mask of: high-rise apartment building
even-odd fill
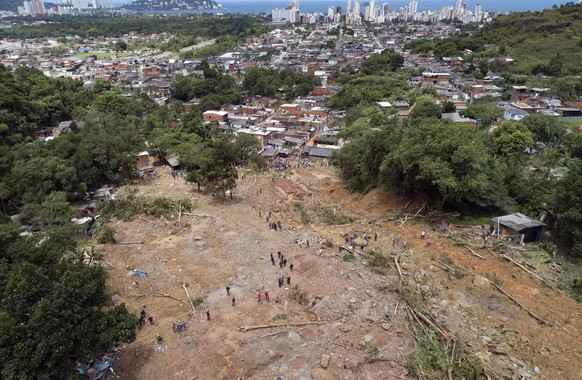
[[[416,0],[411,0],[409,3],[409,11],[412,15],[413,14],[417,13],[418,3],[418,1]]]
[[[463,0],[457,0],[456,3],[456,5],[454,11],[454,17],[459,18],[460,18],[461,15],[463,10]]]
[[[32,0],[28,1],[24,1],[22,6],[20,7],[19,8],[19,13],[23,15],[29,15],[34,16],[41,15],[45,14],[45,9],[43,1],[39,0]]]
[[[92,0],[92,4],[94,9],[109,9],[113,8],[112,1],[113,0]]]
[[[279,9],[277,8],[272,10],[272,20],[284,20],[290,23],[295,23],[300,21],[300,17],[299,2],[298,0],[292,0],[290,4],[287,8],[283,9]],[[332,9],[333,11],[333,6]]]
[[[88,8],[88,1],[86,0],[72,0],[71,4],[75,9],[80,10]]]

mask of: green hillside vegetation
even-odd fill
[[[255,26],[257,19],[250,15],[216,17],[203,14],[199,15],[186,15],[164,16],[163,22],[158,18],[147,15],[131,15],[115,17],[87,16],[89,17],[57,16],[38,18],[48,23],[35,26],[19,25],[9,28],[0,28],[0,38],[15,38],[19,39],[75,36],[88,37],[118,37],[131,32],[146,34],[170,33],[183,38],[179,48],[197,43],[196,37],[213,38],[226,35],[240,36],[240,34],[251,35],[262,28]],[[17,19],[13,21],[24,23],[30,19]]]
[[[35,69],[20,66],[13,73],[0,64],[0,357],[0,379],[71,379],[75,377],[75,365],[95,359],[96,355],[122,342],[135,340],[137,319],[123,305],[105,306],[105,301],[110,298],[106,285],[107,273],[100,263],[102,257],[98,251],[87,246],[85,240],[80,240],[78,227],[67,223],[75,215],[71,202],[87,199],[85,194],[107,183],[121,183],[136,175],[135,155],[146,148],[160,159],[169,154],[177,156],[189,181],[223,196],[236,186],[236,165],[251,164],[260,167],[265,165],[258,153],[260,148],[258,140],[246,134],[236,137],[202,123],[201,110],[220,107],[223,102],[237,101],[241,90],[231,77],[223,76],[206,66],[204,77],[183,77],[176,82],[176,96],[205,95],[201,107],[183,114],[181,102],[176,101],[174,110],[158,106],[138,91],[123,91],[97,79],[90,86],[68,78],[52,79]],[[97,242],[114,241],[114,231],[107,222],[112,209],[123,206],[121,200],[108,203],[95,227]],[[71,131],[44,143],[32,138],[33,133],[47,133],[61,121],[75,119]],[[21,222],[33,231],[29,236],[19,236],[19,225],[12,222],[7,215],[18,215]],[[173,204],[157,197],[153,201],[161,214]],[[148,206],[151,216],[157,212]],[[148,200],[139,200],[139,204],[147,204]],[[297,78],[289,77],[292,84]]]
[[[569,3],[558,8],[549,9],[539,12],[521,12],[500,16],[473,35],[466,33],[450,38],[430,40],[419,40],[408,43],[407,48],[413,53],[425,53],[432,50],[437,57],[462,55],[464,49],[471,49],[475,54],[468,60],[481,61],[477,65],[484,70],[490,69],[499,72],[503,72],[523,74],[542,74],[551,76],[574,75],[582,73],[582,5]],[[511,56],[516,61],[508,66],[495,61],[488,61],[498,56]],[[497,45],[497,49],[489,50],[484,49],[487,44]]]
[[[3,0],[0,4],[0,10],[11,11],[12,11],[16,12],[18,6],[22,5],[23,1],[19,0]]]
[[[560,236],[565,248],[575,255],[582,256],[581,236],[582,204],[578,201],[582,196],[582,165],[582,138],[577,134],[566,134],[566,126],[551,117],[538,114],[529,115],[521,121],[500,121],[494,130],[440,119],[442,113],[450,105],[438,103],[434,88],[411,89],[405,79],[413,73],[405,69],[383,65],[383,70],[377,69],[369,74],[362,72],[344,79],[344,85],[341,91],[331,97],[328,105],[347,111],[345,125],[338,135],[350,141],[335,155],[334,160],[351,191],[366,192],[375,187],[384,186],[395,193],[408,197],[420,196],[429,208],[437,210],[455,210],[464,213],[502,212],[506,208],[536,217],[543,211],[549,212],[562,223]],[[495,119],[499,111],[490,99],[484,98],[468,107],[465,114],[486,119],[488,125]],[[374,102],[405,100],[413,107],[409,112],[400,113],[394,109],[380,109]],[[573,168],[564,179],[554,178],[550,173],[557,165]],[[373,56],[363,66],[367,67],[380,61],[399,61],[394,58]],[[527,154],[525,149],[535,147],[541,142],[546,147],[537,154]]]
[[[539,12],[514,13],[499,17],[493,22],[482,29],[476,36],[486,43],[493,43],[507,46],[507,54],[516,59],[514,70],[520,73],[545,73],[550,75],[575,74],[582,72],[582,5],[572,3],[560,7],[549,9]]]

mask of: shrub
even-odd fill
[[[290,290],[289,294],[290,298],[302,305],[305,306],[308,304],[308,296],[306,292],[301,292],[298,286],[299,285],[294,285]]]
[[[207,297],[207,295],[198,295],[200,296],[192,297],[190,300],[193,306],[196,307],[200,305],[206,301]]]
[[[112,227],[106,224],[99,224],[96,228],[95,232],[96,236],[97,242],[101,244],[110,243],[115,243],[115,229]]]
[[[334,209],[327,208],[322,210],[321,210],[319,215],[322,222],[326,224],[333,225],[349,224],[353,222],[354,218],[335,211]]]

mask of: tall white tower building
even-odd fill
[[[351,0],[347,0],[347,5],[346,14],[349,14],[351,11]]]
[[[72,0],[72,5],[75,9],[79,10],[88,8],[88,1],[86,0]]]
[[[411,0],[409,3],[409,11],[412,15],[413,14],[417,13],[418,3],[418,1],[416,0]]]
[[[360,4],[357,0],[354,4],[354,6],[353,11],[354,15],[359,15],[361,14],[360,5]]]
[[[461,15],[463,10],[463,0],[457,0],[454,12],[454,16],[458,18],[460,18]]]
[[[374,21],[375,20],[376,20],[377,13],[378,11],[376,9],[376,3],[374,0],[370,0],[370,19]]]
[[[481,22],[482,18],[482,9],[480,4],[476,4],[475,9],[475,17],[477,22]]]

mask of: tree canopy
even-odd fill
[[[2,240],[0,250],[0,353],[3,359],[0,363],[0,375],[5,379],[74,378],[76,362],[92,361],[101,351],[111,348],[115,342],[130,342],[135,339],[137,318],[129,313],[123,304],[111,308],[103,306],[106,296],[106,273],[101,266],[90,266],[83,264],[83,254],[69,255],[76,250],[75,243],[65,242],[62,235],[53,230],[47,238],[40,236],[27,238],[16,235],[16,227],[5,221],[0,225]]]
[[[579,158],[571,161],[568,173],[564,179],[558,182],[556,189],[556,194],[553,203],[553,210],[559,221],[559,229],[562,235],[572,247],[572,254],[582,257],[582,162]]]
[[[501,175],[503,168],[502,164],[489,155],[485,138],[480,134],[476,134],[471,126],[440,120],[426,119],[405,129],[402,133],[400,141],[395,145],[382,164],[381,174],[384,181],[406,193],[417,191],[432,197],[443,206],[447,204],[459,205],[470,204],[482,207],[501,206],[506,202],[506,194]]]
[[[284,94],[286,99],[293,99],[300,96],[308,95],[311,90],[321,82],[311,74],[298,73],[290,69],[286,69],[279,71],[267,68],[250,68],[246,73],[242,85],[243,89],[250,91],[253,95],[270,96],[274,96],[280,88]]]

